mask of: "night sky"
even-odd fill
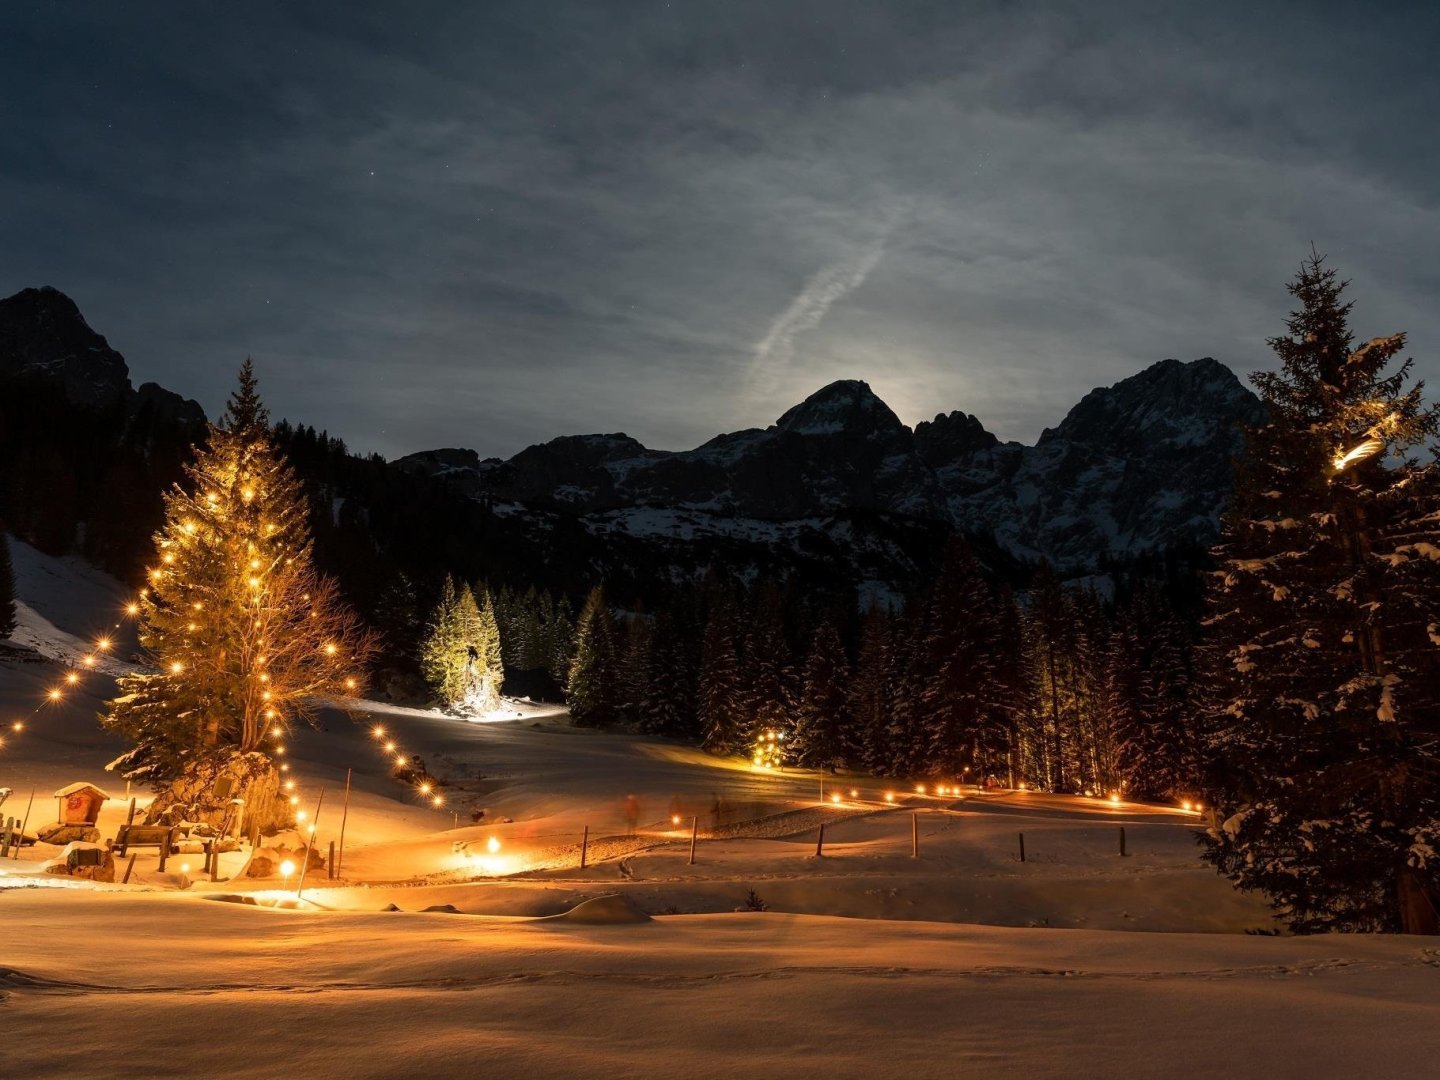
[[[1352,280],[1361,335],[1408,329],[1421,374],[1440,378],[1440,73],[1440,7],[1429,3],[851,3],[840,0],[745,2],[147,3],[4,4],[0,31],[0,296],[40,283],[62,288],[129,362],[136,382],[156,380],[216,410],[245,354],[255,356],[272,412],[340,433],[355,449],[392,455],[453,444],[501,455],[558,434],[623,430],[656,447],[687,448],[720,431],[765,424],[828,380],[863,377],[909,423],[957,408],[976,413],[1001,437],[1031,440],[1086,392],[1162,358],[1212,355],[1241,371],[1265,365],[1290,300],[1282,290],[1313,242]]]

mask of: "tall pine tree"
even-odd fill
[[[1287,333],[1269,341],[1282,367],[1253,377],[1269,413],[1266,423],[1248,432],[1247,451],[1216,555],[1221,566],[1209,600],[1207,659],[1215,696],[1208,713],[1208,748],[1215,762],[1210,799],[1224,822],[1210,834],[1208,857],[1239,886],[1265,892],[1294,929],[1437,931],[1440,896],[1440,612],[1440,471],[1415,455],[1440,433],[1440,410],[1423,405],[1420,385],[1409,385],[1410,361],[1389,370],[1405,339],[1397,334],[1354,346],[1343,283],[1314,256],[1289,287],[1299,306],[1288,318]]]

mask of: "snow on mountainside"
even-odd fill
[[[1260,403],[1223,364],[1207,358],[1188,363],[1167,359],[1120,383],[1093,391],[1034,446],[999,442],[975,417],[956,411],[908,429],[864,382],[849,380],[832,383],[783,414],[773,426],[720,435],[692,451],[656,452],[621,434],[564,437],[528,448],[507,461],[480,461],[468,451],[434,451],[403,458],[397,468],[457,479],[469,493],[518,510],[523,507],[578,516],[590,532],[675,539],[718,534],[770,545],[801,542],[828,517],[857,511],[949,523],[973,534],[992,533],[1005,551],[1024,560],[1045,557],[1070,572],[1092,567],[1100,558],[1212,541],[1230,488],[1232,460],[1243,444],[1239,424],[1259,419]]]

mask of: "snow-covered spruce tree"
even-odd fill
[[[996,680],[998,635],[990,591],[969,548],[958,540],[950,544],[930,596],[917,648],[924,673],[922,697],[924,724],[916,763],[921,774],[949,778],[962,776],[967,768],[984,769],[990,752],[1003,744],[1002,694]]]
[[[704,748],[712,753],[725,755],[746,749],[746,719],[743,706],[743,694],[732,605],[727,598],[718,596],[713,600],[704,628],[697,682],[697,720]]]
[[[888,762],[889,734],[893,698],[892,675],[892,645],[891,616],[887,609],[872,607],[863,618],[854,675],[848,690],[847,714],[849,718],[849,756],[873,774],[883,773]]]
[[[309,719],[321,698],[355,693],[375,647],[374,638],[339,596],[335,584],[312,567],[307,506],[299,482],[273,444],[251,364],[247,358],[225,414],[185,471],[185,481],[165,494],[165,524],[155,538],[158,560],[140,600],[140,641],[152,670],[123,677],[103,723],[135,744],[109,767],[161,790],[157,807],[195,778],[208,776],[243,755],[235,770],[248,782],[271,787],[275,779],[265,751],[298,719]],[[251,824],[267,825],[262,808],[247,795]]]
[[[1312,256],[1289,289],[1298,302],[1284,335],[1270,340],[1282,369],[1252,377],[1269,410],[1266,423],[1252,430],[1216,555],[1221,567],[1209,596],[1207,667],[1214,698],[1205,718],[1213,769],[1208,796],[1221,822],[1209,835],[1208,858],[1240,887],[1265,892],[1294,929],[1436,933],[1440,883],[1440,478],[1434,460],[1422,464],[1414,455],[1440,431],[1440,412],[1422,403],[1420,384],[1409,386],[1410,361],[1386,373],[1405,340],[1400,334],[1353,346],[1343,282]]]
[[[7,638],[14,632],[16,624],[16,585],[8,540],[4,528],[0,525],[0,638]]]
[[[443,708],[457,707],[464,700],[471,628],[466,625],[466,612],[461,601],[461,590],[457,589],[454,579],[447,575],[442,585],[439,598],[431,614],[421,646],[421,673]],[[473,596],[468,607],[473,610]],[[463,588],[468,595],[468,587]]]
[[[567,679],[567,699],[571,713],[577,724],[598,726],[615,722],[620,710],[619,650],[620,643],[614,619],[602,586],[596,585],[589,594],[576,625],[574,652]]]
[[[576,644],[575,639],[576,631],[572,608],[568,599],[562,595],[556,599],[544,629],[544,667],[559,686],[564,687],[568,679]]]
[[[1033,666],[1033,697],[1025,757],[1029,763],[1023,774],[1029,781],[1055,792],[1070,791],[1075,776],[1069,766],[1074,751],[1067,736],[1074,725],[1076,700],[1075,629],[1071,606],[1063,586],[1047,564],[1042,564],[1032,583],[1025,615],[1026,644]]]
[[[491,592],[485,584],[479,582],[473,591],[471,599],[476,608],[473,638],[470,643],[469,671],[466,704],[472,711],[483,713],[498,708],[504,679],[504,668],[501,635]]]
[[[791,662],[791,648],[786,633],[786,597],[772,582],[766,582],[756,590],[750,604],[750,617],[743,637],[741,705],[745,718],[745,729],[740,739],[748,743],[759,733],[773,731],[788,738],[793,730],[794,704],[799,680]]]
[[[835,619],[827,616],[815,631],[804,667],[793,742],[790,748],[798,764],[807,767],[832,769],[843,760],[846,742],[845,733],[848,726],[848,692],[851,676],[849,660]]]

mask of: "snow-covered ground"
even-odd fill
[[[173,856],[162,875],[153,852],[141,851],[131,885],[99,885],[41,874],[38,864],[58,851],[43,844],[0,866],[0,1011],[5,1023],[0,1075],[416,1076],[505,1075],[727,1076],[731,1075],[930,1076],[1006,1066],[1041,1076],[1297,1075],[1429,1075],[1440,1040],[1440,949],[1423,939],[1344,937],[1300,939],[1245,935],[1274,928],[1262,903],[1234,892],[1195,858],[1196,818],[1177,809],[1028,794],[937,793],[860,778],[760,773],[677,744],[575,728],[561,710],[517,701],[483,724],[372,702],[352,702],[290,740],[288,759],[307,808],[325,791],[316,834],[322,848],[338,837],[346,769],[354,770],[341,881],[312,871],[298,906],[293,884],[278,879],[201,882],[198,857]],[[0,786],[14,789],[0,816],[19,815],[37,790],[30,831],[54,818],[53,790],[83,779],[108,790],[100,830],[112,837],[125,812],[125,784],[102,768],[122,747],[94,723],[115,671],[89,673],[58,702],[35,709],[68,668],[26,652],[0,661],[0,717],[30,718],[0,749]],[[16,543],[24,645],[73,663],[124,604],[124,591],[80,563],[46,559]],[[392,780],[381,746],[392,739],[449,784],[438,810]],[[242,855],[222,861],[222,877],[238,871]],[[741,910],[752,892],[769,910]],[[690,863],[691,822],[701,835]]]

